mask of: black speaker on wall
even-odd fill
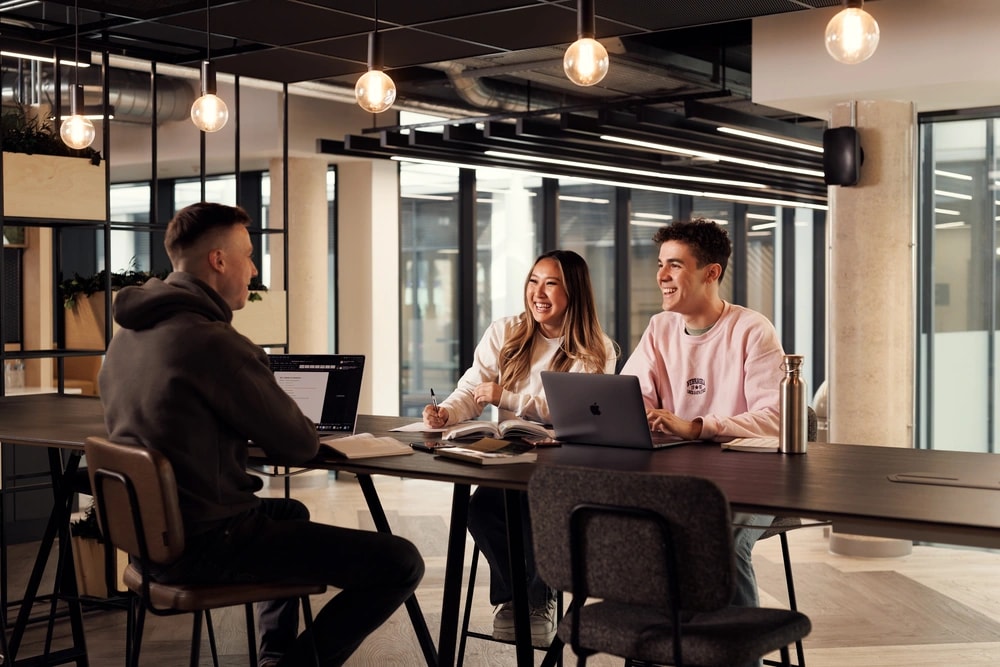
[[[855,127],[846,126],[824,130],[823,135],[824,163],[824,181],[828,185],[854,186],[860,178],[860,168],[863,163],[863,151],[860,144],[859,135]]]

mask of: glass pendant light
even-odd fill
[[[195,100],[191,108],[190,116],[193,123],[201,131],[210,133],[221,130],[227,123],[229,116],[228,108],[223,99],[216,95],[216,76],[214,67],[210,60],[210,42],[211,38],[210,21],[210,0],[206,0],[206,58],[201,64],[201,96]]]
[[[566,50],[563,61],[564,73],[574,84],[581,86],[590,86],[602,81],[609,69],[609,56],[604,46],[595,39],[595,13],[594,0],[578,0],[578,39]]]
[[[845,0],[844,4],[845,8],[832,18],[826,27],[825,42],[828,53],[837,61],[846,64],[858,64],[870,58],[878,46],[880,35],[878,23],[872,16],[862,9],[863,0]]]
[[[70,116],[63,121],[60,127],[60,136],[64,143],[71,148],[80,150],[89,147],[95,139],[96,131],[92,121],[80,113],[84,108],[83,88],[79,83],[79,51],[78,47],[79,33],[79,14],[78,5],[75,1],[74,6],[75,19],[74,60],[77,65],[74,70],[74,82],[70,99]]]
[[[374,8],[374,30],[368,35],[368,71],[360,77],[355,86],[355,94],[357,102],[362,108],[371,113],[380,113],[390,108],[396,99],[396,86],[392,79],[382,71],[383,64],[382,59],[381,37],[378,32],[378,4],[375,0]]]

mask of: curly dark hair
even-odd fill
[[[698,268],[702,268],[708,264],[715,263],[721,265],[720,282],[724,276],[732,250],[732,246],[728,233],[723,227],[712,221],[700,218],[689,221],[679,221],[657,230],[652,239],[654,243],[658,246],[667,241],[678,241],[688,246],[698,263]]]

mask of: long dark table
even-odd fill
[[[538,449],[538,465],[555,464],[640,471],[652,474],[687,474],[710,478],[723,489],[735,511],[790,515],[831,521],[838,532],[1000,549],[1000,457],[988,454],[821,443],[810,443],[806,456],[724,451],[718,446],[688,445],[655,452],[575,445]],[[419,451],[414,455],[352,460],[328,458],[310,462],[311,467],[357,473],[379,530],[389,530],[372,477],[384,475],[441,481],[455,486],[437,662],[442,665],[454,664],[468,496],[471,485],[483,485],[514,491],[525,490],[535,466],[528,464],[484,467],[441,459]],[[44,395],[0,398],[0,441],[76,450],[87,435],[104,432],[99,401],[82,397]],[[403,418],[361,416],[356,430],[391,435],[405,441],[423,438],[419,433],[388,433],[391,428],[412,421]],[[531,640],[523,641],[527,623],[518,623],[518,665],[532,665]],[[891,481],[890,477],[908,474],[910,482]]]

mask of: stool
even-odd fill
[[[466,642],[468,637],[512,645],[514,642],[496,639],[490,634],[473,631],[469,631],[469,626],[476,578],[480,553],[478,546],[474,546],[472,554],[463,619],[461,628],[456,667],[463,667]],[[562,595],[560,592],[557,597],[556,624],[561,620],[563,613],[563,602]],[[548,647],[532,647],[537,651],[547,652]],[[556,663],[562,667],[562,655],[560,654]]]

